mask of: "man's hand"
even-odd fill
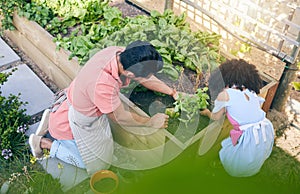
[[[156,114],[150,118],[150,119],[149,123],[151,127],[159,129],[163,129],[168,127],[168,124],[169,116],[165,114],[161,113],[158,113]]]
[[[194,95],[195,94],[190,94],[183,92],[178,92],[175,90],[174,94],[172,96],[174,100],[177,100],[179,97],[180,96],[184,98],[185,97],[190,97]]]
[[[175,90],[177,89],[173,89],[171,94],[169,95],[172,96],[174,100],[177,100],[179,96],[177,91]]]

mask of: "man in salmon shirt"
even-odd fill
[[[109,119],[117,123],[121,126],[132,126],[141,127],[146,126],[157,129],[166,128],[168,123],[168,116],[162,113],[158,113],[150,117],[145,117],[126,111],[119,97],[120,88],[127,86],[131,80],[137,81],[145,87],[151,90],[171,95],[175,99],[177,95],[176,91],[155,77],[154,74],[163,69],[163,62],[161,56],[150,43],[142,41],[134,41],[125,48],[116,46],[108,47],[98,52],[86,63],[77,76],[72,82],[69,87],[60,92],[57,96],[54,104],[51,109],[46,109],[36,133],[31,135],[29,139],[29,143],[33,154],[36,158],[43,158],[43,149],[50,149],[50,157],[55,157],[65,162],[81,168],[86,168],[87,172],[90,174],[100,169],[106,169],[110,166],[113,154],[113,140],[109,123]]]

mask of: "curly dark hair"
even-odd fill
[[[264,85],[263,84],[262,80],[255,65],[249,63],[242,59],[232,59],[227,61],[223,63],[211,73],[209,80],[209,88],[212,99],[215,99],[220,92],[226,87],[230,87],[235,86],[242,91],[245,87],[251,91],[253,91],[257,94],[261,93],[260,92],[260,88]]]

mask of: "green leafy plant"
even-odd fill
[[[2,15],[1,21],[2,25],[2,30],[15,30],[15,26],[13,24],[13,16],[16,11],[18,15],[25,17],[30,20],[32,20],[36,22],[47,30],[52,34],[60,32],[66,32],[66,29],[60,20],[54,12],[43,4],[38,4],[33,0],[25,0],[27,1],[19,0],[15,0],[11,1],[0,1],[0,15]]]
[[[102,12],[103,10],[98,8],[99,4],[106,4],[110,1],[106,0],[32,0],[41,5],[44,5],[53,10],[55,14],[56,14],[60,17],[67,18],[73,17],[78,18],[82,18],[86,17],[95,18],[94,15],[95,12]]]
[[[109,35],[114,32],[118,31],[122,26],[123,19],[122,16],[121,11],[116,8],[110,7],[106,1],[102,2],[98,1],[86,5],[87,13],[86,11],[84,15],[75,17],[68,17],[60,22],[65,26],[72,26],[72,30],[69,34],[69,36],[58,34],[54,39],[57,45],[57,49],[62,48],[71,52],[70,58],[77,57],[78,61],[82,66],[88,59],[89,51],[95,48],[95,44],[104,37]]]
[[[170,109],[167,109],[166,114],[167,114],[171,117],[178,117],[179,120],[183,122],[187,125],[189,122],[193,121],[194,116],[199,114],[199,110],[206,109],[209,104],[208,99],[209,101],[209,96],[207,93],[208,89],[209,88],[206,87],[197,89],[197,93],[192,95],[190,94],[185,94],[179,93],[178,99],[174,102],[175,107],[174,108],[172,112]]]
[[[152,11],[149,16],[142,15],[132,18],[126,18],[124,27],[108,36],[105,37],[95,44],[95,49],[91,50],[83,61],[85,61],[99,50],[108,46],[116,45],[121,46],[125,46],[131,42],[138,39],[141,40],[148,41],[155,46],[155,47],[162,56],[164,63],[164,69],[160,72],[174,80],[178,79],[180,72],[179,66],[191,69],[197,73],[199,79],[204,72],[208,72],[218,66],[224,59],[219,52],[219,40],[221,36],[217,34],[198,31],[199,32],[192,32],[188,24],[185,20],[186,16],[184,13],[177,17],[172,10],[167,10],[162,14],[156,11]]]
[[[15,28],[13,24],[13,15],[15,11],[22,7],[26,4],[26,1],[22,0],[18,0],[8,1],[3,0],[1,1],[0,2],[0,16],[2,16],[1,20],[2,26],[2,30],[8,29],[10,30],[14,30]]]
[[[18,14],[21,16],[23,16],[30,20],[32,20],[38,23],[41,27],[45,28],[48,23],[55,17],[55,15],[52,10],[47,7],[40,5],[34,2],[29,3],[25,4],[23,8],[18,10]]]
[[[27,153],[28,149],[26,145],[25,146],[26,140],[25,132],[28,128],[28,124],[31,117],[25,114],[26,109],[22,109],[22,106],[28,103],[20,101],[20,94],[16,95],[11,94],[7,97],[2,96],[0,92],[0,147],[1,153],[0,158],[1,166],[9,162],[14,159],[21,157],[24,157],[24,153]],[[11,71],[10,73],[0,73],[0,88],[3,83],[7,81],[8,76],[11,75]]]
[[[68,18],[66,19],[61,18],[51,9],[47,7],[43,4],[40,4],[36,2],[32,1],[31,3],[27,3],[23,8],[18,10],[18,15],[21,16],[25,17],[29,20],[35,21],[37,23],[55,37],[55,36],[68,34],[68,29],[72,27],[77,24],[77,22],[74,18],[73,20]]]
[[[19,169],[9,174],[9,175],[6,182],[8,188],[7,193],[58,193],[62,193],[62,189],[61,191],[62,186],[58,179],[54,179],[51,175],[44,171],[39,164],[30,164],[23,166]]]
[[[70,59],[76,57],[81,65],[82,65],[95,53],[99,50],[111,45],[125,46],[138,39],[151,42],[160,53],[164,61],[164,68],[160,73],[164,74],[174,81],[178,79],[180,72],[180,67],[189,68],[197,73],[197,86],[202,75],[212,70],[220,64],[225,58],[220,55],[219,48],[219,40],[221,36],[217,34],[199,31],[193,32],[186,20],[186,13],[176,16],[172,10],[165,10],[162,14],[157,11],[151,11],[150,16],[144,15],[122,18],[121,11],[114,7],[110,7],[107,1],[102,1],[90,0],[86,1],[78,0],[33,0],[30,4],[26,4],[25,8],[19,11],[21,15],[37,22],[54,36],[54,40],[57,45],[57,49],[62,48],[71,52]]]

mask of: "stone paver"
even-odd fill
[[[30,135],[35,133],[40,123],[41,122],[37,122],[29,126],[29,128],[25,133],[25,135],[29,137]]]
[[[15,62],[20,61],[20,57],[7,45],[0,37],[0,67],[3,66],[11,64]]]
[[[18,95],[16,94],[21,93],[20,99],[24,102],[28,102],[28,104],[23,108],[27,108],[26,113],[29,115],[34,115],[42,111],[50,106],[53,101],[54,97],[53,93],[39,78],[26,64],[22,64],[17,66],[18,69],[9,76],[8,81],[4,83],[0,90],[2,91],[2,96],[7,96],[10,94]],[[3,72],[8,72],[12,69],[8,69]]]
[[[300,120],[300,102],[294,99],[290,99],[290,97],[287,102],[286,112],[291,114],[295,114]]]
[[[63,162],[58,159],[54,158],[50,158],[40,161],[40,162],[45,170],[50,174],[51,174],[53,178],[57,178],[59,179],[61,184],[62,184],[62,190],[65,192],[77,185],[89,177],[85,169],[78,168],[72,165]]]

